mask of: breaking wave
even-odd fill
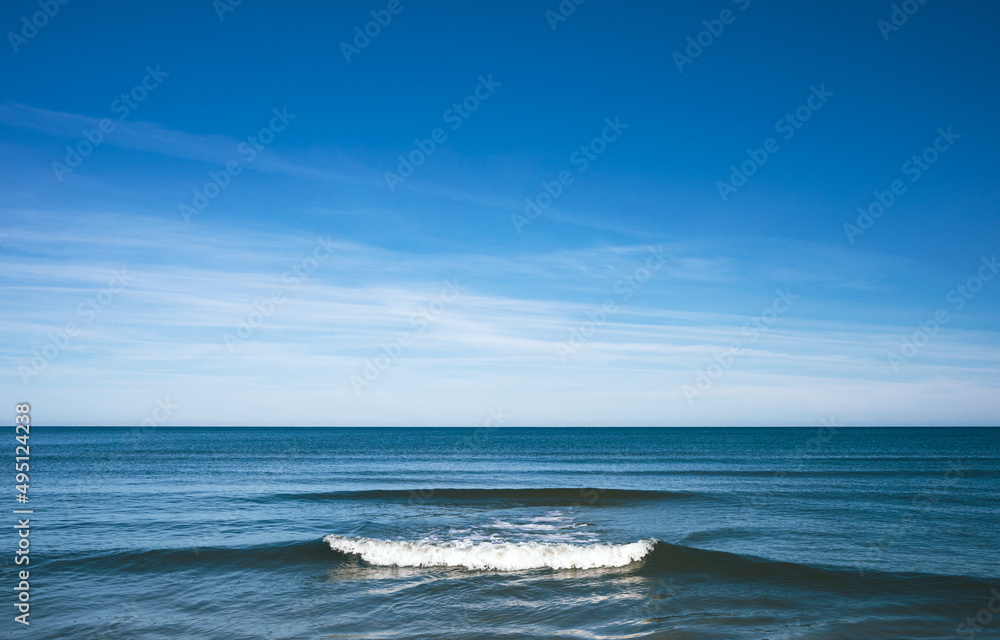
[[[329,535],[322,539],[334,550],[346,554],[357,554],[367,563],[378,566],[421,567],[447,566],[478,570],[513,571],[535,569],[589,569],[625,566],[642,559],[653,550],[658,541],[651,539],[623,544],[582,544],[523,542],[482,542],[460,541],[440,542],[420,541],[416,542],[383,540],[370,538]]]

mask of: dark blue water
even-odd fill
[[[991,589],[1000,587],[998,429],[38,429],[32,429],[32,625],[15,629],[12,604],[1,628],[11,637],[30,639],[469,638],[939,638],[1000,637],[1000,621],[990,613]],[[13,554],[4,552],[4,582],[13,587]]]

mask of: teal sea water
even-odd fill
[[[1000,637],[1000,604],[991,592],[1000,588],[1000,430],[991,428],[608,429],[246,428],[35,428],[31,432],[32,612],[30,628],[17,628],[11,603],[0,635],[27,639],[401,639],[640,638],[783,639]],[[4,556],[4,583],[14,586],[13,545]]]

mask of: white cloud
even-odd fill
[[[500,257],[486,254],[425,255],[340,242],[336,253],[245,342],[230,354],[221,336],[281,282],[281,273],[313,250],[314,236],[185,233],[163,221],[131,219],[129,226],[91,215],[67,224],[52,236],[18,223],[7,227],[14,253],[2,258],[6,306],[0,314],[0,330],[19,339],[2,343],[4,402],[26,397],[36,405],[39,423],[132,424],[146,416],[139,408],[168,395],[181,406],[170,424],[476,424],[488,407],[502,405],[519,425],[544,424],[811,424],[831,413],[847,424],[980,424],[995,421],[997,402],[989,392],[1000,377],[995,332],[947,329],[899,374],[890,373],[884,355],[906,328],[859,321],[832,321],[791,310],[747,350],[701,399],[690,405],[679,390],[734,339],[757,308],[746,314],[699,311],[699,304],[643,288],[564,364],[553,348],[612,292],[609,284],[643,258],[646,247],[623,246]],[[75,306],[104,286],[111,268],[126,268],[133,281],[25,388],[14,371],[47,341],[46,333],[76,318]],[[399,331],[415,331],[408,318],[438,295],[443,277],[456,277],[469,288],[358,398],[347,381]],[[747,257],[699,255],[680,245],[663,284],[691,286],[718,297],[744,281]],[[510,281],[558,284],[528,289],[530,297],[511,290]],[[25,246],[44,247],[43,255],[17,254]],[[795,274],[802,268],[793,262],[785,273]],[[74,255],[59,256],[70,245]]]

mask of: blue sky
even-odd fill
[[[1000,251],[997,96],[999,6],[978,2],[875,3],[701,2],[679,6],[650,2],[306,2],[42,3],[17,0],[0,9],[6,40],[0,106],[1,403],[32,402],[36,424],[183,425],[480,425],[499,409],[508,425],[814,425],[998,424],[1000,405],[1000,285],[992,260]]]

